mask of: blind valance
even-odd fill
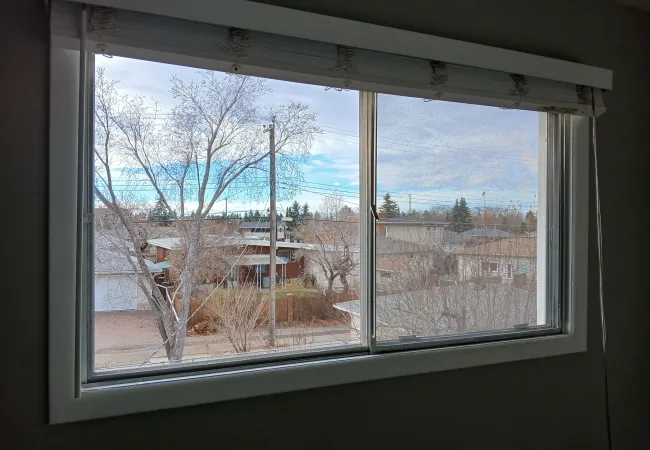
[[[87,41],[89,50],[101,54],[139,58],[198,67],[321,85],[335,89],[350,89],[416,97],[428,100],[442,100],[537,111],[592,116],[592,94],[597,116],[605,111],[601,90],[587,86],[455,64],[285,36],[275,34],[106,7],[88,6]],[[81,5],[60,0],[53,2],[51,24],[54,45],[78,49]]]

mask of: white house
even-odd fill
[[[95,253],[95,311],[107,311],[149,309],[149,305],[146,296],[138,284],[139,271],[134,270],[134,263],[137,267],[136,256],[129,256],[122,252],[98,249]],[[150,273],[155,274],[163,271],[149,260],[145,260]]]
[[[523,281],[536,279],[537,245],[537,238],[528,236],[514,236],[508,238],[497,240],[483,244],[461,248],[455,252],[458,265],[458,276],[460,280],[470,280],[478,278],[500,278],[502,283],[511,283],[518,279]]]

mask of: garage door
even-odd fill
[[[128,276],[104,275],[99,275],[95,277],[95,311],[135,310],[137,302],[138,288],[137,284]]]

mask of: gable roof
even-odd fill
[[[502,239],[474,246],[462,248],[456,251],[457,254],[480,256],[500,256],[517,257],[536,258],[537,254],[537,241],[536,237],[518,236]]]
[[[118,252],[98,249],[95,252],[94,264],[95,274],[113,275],[114,274],[135,274],[139,273],[139,270],[134,270],[131,262],[133,262],[137,268],[137,257]],[[146,265],[150,273],[161,273],[162,271],[156,264],[146,259],[145,260]]]

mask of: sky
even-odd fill
[[[465,197],[471,207],[495,206],[506,207],[513,202],[526,211],[534,204],[537,187],[538,113],[489,107],[393,96],[380,94],[378,98],[378,141],[377,170],[378,198],[389,192],[404,213],[408,211],[410,193],[412,211],[442,206],[451,207],[457,198]],[[359,179],[359,139],[358,92],[329,90],[324,87],[268,79],[271,92],[259,100],[262,108],[273,108],[294,101],[306,102],[316,114],[316,122],[322,131],[315,139],[309,157],[301,167],[304,179],[298,191],[288,195],[279,193],[278,212],[283,212],[295,200],[302,204],[308,202],[312,211],[317,210],[326,195],[339,194],[343,202],[354,209],[358,207]],[[170,92],[172,74],[186,81],[199,78],[197,69],[118,57],[108,58],[97,55],[96,65],[105,67],[106,78],[119,80],[118,88],[123,94],[144,96],[148,102],[156,100],[162,113],[169,112],[177,103]],[[228,192],[228,212],[267,209],[269,197],[252,200],[240,194]],[[225,199],[215,204],[212,213],[218,214],[226,209]],[[152,203],[156,199],[153,191],[142,191]]]

